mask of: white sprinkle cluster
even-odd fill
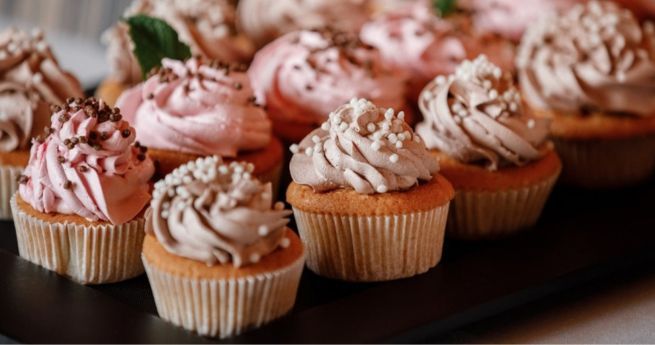
[[[185,186],[197,181],[207,184],[214,182],[223,185],[228,185],[242,179],[254,180],[252,173],[254,169],[254,165],[250,163],[238,162],[224,163],[220,157],[216,156],[210,156],[191,161],[179,167],[169,174],[163,179],[156,182],[154,186],[153,198],[158,198],[166,194],[170,198],[179,196],[191,202],[193,197]],[[227,204],[234,204],[232,207],[236,206],[236,200],[229,200]]]
[[[379,108],[371,102],[365,99],[359,99],[353,98],[345,106],[350,107],[352,112],[342,111],[343,107],[334,112],[330,113],[328,120],[321,125],[321,129],[328,132],[340,133],[352,130],[367,137],[372,140],[371,147],[374,151],[379,151],[384,148],[388,148],[393,151],[406,147],[408,141],[421,142],[420,137],[411,131],[404,121],[405,115],[403,111],[397,113],[391,108],[385,109]],[[322,138],[314,134],[312,138],[313,146],[308,147],[301,151],[300,147],[296,143],[290,146],[291,152],[295,154],[303,153],[309,156],[316,154],[321,154],[324,152],[323,143],[331,136],[327,135]],[[357,120],[360,116],[371,113],[375,111],[376,115],[370,117],[377,120],[367,123],[360,127]],[[393,163],[399,162],[399,155],[393,152],[388,159]],[[379,114],[384,116],[377,116]]]
[[[447,80],[444,76],[440,76],[435,79],[436,86],[443,86],[447,82],[451,82],[455,79],[473,83],[481,86],[487,94],[488,99],[499,105],[502,111],[495,114],[495,117],[502,116],[508,116],[512,113],[519,111],[521,99],[519,92],[513,87],[499,87],[504,78],[509,77],[502,73],[501,69],[489,61],[485,55],[480,55],[474,61],[465,60],[457,67],[454,74],[449,76]],[[452,113],[459,116],[454,118],[457,123],[461,122],[461,118],[468,117],[470,113],[466,105],[456,99],[450,106]],[[503,88],[507,89],[502,91]]]
[[[2,32],[8,37],[5,41],[0,44],[0,60],[8,59],[25,54],[27,54],[26,59],[31,56],[35,56],[41,59],[47,58],[50,54],[48,45],[44,40],[44,35],[42,30],[38,28],[34,28],[30,34],[14,29],[7,29],[11,31]],[[43,80],[43,76],[39,71],[35,71],[28,82],[32,84],[40,84]]]

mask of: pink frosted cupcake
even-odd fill
[[[20,255],[26,259],[82,283],[94,284],[120,281],[142,274],[143,268],[139,256],[144,236],[144,220],[142,211],[150,199],[149,181],[154,171],[153,163],[145,154],[145,149],[135,142],[136,133],[129,123],[121,119],[120,111],[116,108],[112,109],[99,100],[92,99],[68,99],[62,107],[55,107],[46,139],[37,139],[32,146],[29,163],[20,179],[19,191],[11,201]]]
[[[189,45],[193,54],[233,63],[245,63],[249,61],[254,53],[254,47],[251,41],[236,30],[236,8],[231,0],[134,0],[131,5],[124,13],[124,17],[142,14],[162,19],[174,28],[178,34],[181,41]],[[99,88],[98,96],[112,105],[123,90],[142,81],[142,71],[132,52],[133,44],[128,33],[128,26],[120,21],[103,34],[103,40],[108,47],[108,57],[111,73]]]
[[[398,8],[364,25],[360,34],[362,41],[379,49],[385,61],[392,66],[408,73],[410,80],[409,96],[412,101],[416,101],[422,88],[436,75],[452,73],[457,65],[464,60],[471,58],[483,53],[504,69],[511,70],[513,66],[514,49],[510,43],[493,35],[482,35],[474,32],[467,18],[463,16],[450,16],[445,19],[438,17],[428,1],[418,1]]]
[[[387,68],[383,63],[378,50],[361,43],[354,35],[327,30],[307,30],[290,33],[269,44],[257,53],[248,73],[258,99],[266,104],[276,134],[287,141],[297,142],[326,120],[329,113],[340,105],[354,97],[367,98],[383,107],[406,111],[405,92],[405,80],[397,73]]]
[[[243,69],[219,62],[198,57],[190,59],[185,62],[168,59],[162,61],[163,67],[143,83],[125,92],[117,102],[127,120],[136,127],[139,141],[150,148],[149,154],[158,164],[158,173],[167,174],[180,165],[203,156],[220,155],[229,160],[246,161],[255,165],[254,174],[266,181],[277,185],[282,165],[283,152],[282,145],[272,134],[271,122],[263,108],[256,103],[247,74]]]
[[[238,5],[239,23],[244,32],[259,46],[263,46],[278,37],[286,33],[298,30],[330,26],[342,31],[351,32],[357,32],[369,17],[372,9],[372,0],[316,0],[308,1],[286,0],[241,0]]]
[[[78,97],[83,95],[79,81],[72,75],[61,68],[45,40],[40,30],[36,30],[31,34],[11,28],[0,32],[0,219],[11,219],[10,200],[18,187],[17,179],[29,158],[30,138],[40,134],[45,126],[49,123],[50,103],[62,103],[68,96]]]
[[[527,27],[544,15],[549,13],[565,11],[576,4],[585,2],[586,0],[501,0],[459,0],[457,3],[458,7],[470,13],[475,29],[481,32],[486,32],[498,34],[513,41],[518,43]],[[634,0],[623,0],[632,2]],[[653,0],[644,0],[648,2]]]

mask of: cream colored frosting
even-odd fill
[[[393,109],[381,108],[364,99],[353,99],[348,103],[344,104],[329,115],[329,119],[321,127],[312,132],[298,145],[292,145],[291,150],[293,154],[290,164],[290,172],[295,183],[311,186],[316,192],[323,192],[340,188],[351,188],[361,194],[383,193],[408,189],[422,181],[429,181],[439,170],[438,163],[428,152],[423,142],[403,119],[404,113],[395,114]]]
[[[655,26],[651,23],[640,24],[632,13],[611,2],[591,1],[585,5],[577,5],[563,15],[548,17],[528,29],[521,44],[517,61],[521,86],[525,98],[533,107],[578,113],[582,108],[613,113],[627,113],[639,116],[652,116],[655,112]]]
[[[533,117],[522,108],[520,95],[513,85],[510,74],[503,75],[501,69],[488,61],[483,55],[472,61],[464,61],[451,76],[440,76],[428,84],[421,94],[419,100],[419,106],[426,120],[417,126],[417,133],[422,137],[429,148],[437,149],[463,162],[483,165],[490,170],[496,170],[500,167],[508,165],[522,165],[543,156],[542,145],[546,142],[549,126],[547,119]]]
[[[254,166],[249,163],[240,162],[224,163],[220,157],[212,156],[196,160],[181,166],[156,184],[145,230],[155,235],[164,248],[172,254],[203,262],[209,265],[231,263],[237,267],[255,263],[279,247],[289,247],[290,240],[284,236],[290,210],[284,210],[284,204],[280,202],[274,204],[271,183],[264,184],[252,176]]]
[[[0,32],[0,151],[10,151],[18,149],[24,149],[28,147],[30,138],[40,133],[48,122],[50,113],[49,108],[49,103],[63,103],[64,99],[69,96],[78,97],[82,96],[83,92],[78,81],[70,74],[62,70],[44,39],[43,34],[40,30],[36,30],[31,34],[12,28]]]
[[[236,8],[230,0],[134,0],[131,5],[124,13],[124,18],[137,14],[144,14],[159,18],[165,21],[176,30],[181,40],[189,45],[194,55],[200,55],[228,62],[248,62],[254,53],[254,46],[250,40],[236,31]],[[108,47],[108,56],[113,78],[128,85],[132,85],[141,81],[141,73],[139,65],[132,53],[133,45],[129,37],[127,24],[121,22],[106,31],[103,35],[103,40]]]
[[[328,26],[342,31],[357,32],[369,17],[371,9],[371,0],[306,0],[302,1],[292,0],[240,0],[238,7],[239,23],[242,29],[260,46],[265,44],[286,33],[298,30],[320,28]]]

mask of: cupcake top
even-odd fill
[[[342,105],[329,115],[329,119],[318,129],[309,134],[300,144],[290,146],[293,154],[290,164],[290,171],[294,182],[311,186],[316,192],[323,192],[341,188],[351,188],[362,194],[382,193],[405,190],[417,185],[421,180],[428,182],[439,169],[437,161],[430,155],[420,137],[414,134],[411,128],[404,120],[404,112],[394,113],[393,109],[379,107],[365,99],[353,99],[348,103]]]
[[[239,23],[244,32],[260,46],[265,44],[286,33],[298,30],[330,26],[342,31],[357,32],[370,15],[370,0],[307,0],[303,1],[291,0],[240,0],[238,7]]]
[[[197,159],[181,166],[155,184],[149,219],[146,226],[146,231],[154,235],[167,251],[173,254],[195,260],[204,262],[208,265],[232,263],[236,267],[256,263],[263,257],[271,253],[279,247],[289,247],[289,239],[284,236],[290,210],[285,210],[282,202],[273,203],[273,197],[271,183],[264,184],[252,176],[253,164],[241,162],[224,163],[218,156]]]
[[[51,126],[46,129],[47,138],[36,138],[32,146],[28,165],[20,179],[19,193],[21,198],[38,211],[44,213],[74,214],[92,221],[107,221],[113,224],[121,224],[129,221],[139,214],[150,199],[148,182],[154,172],[153,162],[146,156],[146,148],[135,142],[135,130],[122,117],[118,108],[111,108],[94,98],[82,99],[68,98],[62,106],[54,106],[51,118]]]
[[[258,52],[249,70],[249,75],[258,100],[265,102],[272,118],[298,123],[318,125],[324,121],[327,114],[354,96],[367,98],[382,106],[400,109],[405,107],[404,91],[405,81],[396,73],[385,67],[377,50],[364,44],[353,35],[328,29],[299,31],[287,34],[268,45]]]
[[[0,152],[4,152],[29,148],[29,139],[39,133],[48,122],[49,112],[49,103],[61,103],[69,96],[82,96],[83,92],[77,79],[70,74],[62,70],[44,39],[43,33],[36,28],[31,34],[12,28],[0,32]]]
[[[271,139],[271,123],[262,107],[256,103],[249,81],[243,67],[231,65],[198,57],[183,61],[163,59],[162,68],[155,72],[143,83],[123,93],[116,103],[128,121],[136,127],[139,141],[154,148],[171,150],[202,155],[218,154],[233,157],[240,151],[259,149],[267,146]]]
[[[255,50],[252,42],[236,30],[236,8],[232,1],[228,0],[133,0],[132,5],[124,12],[124,17],[128,17],[138,14],[144,14],[164,20],[176,30],[181,41],[189,45],[193,54],[201,55],[214,59],[230,62],[247,62],[252,56]],[[128,34],[129,28],[125,23],[119,22],[103,34],[103,40],[108,46],[108,56],[113,78],[120,82],[130,85],[138,83],[142,78],[141,69],[136,59],[132,53],[133,44]]]
[[[449,16],[446,20],[437,16],[428,1],[415,1],[383,15],[368,23],[362,28],[360,36],[363,41],[379,49],[385,61],[396,68],[409,72],[411,79],[411,97],[416,100],[421,90],[429,80],[440,74],[448,74],[453,72],[458,63],[466,59],[474,57],[483,52],[493,61],[508,69],[513,68],[514,49],[510,43],[491,35],[481,35],[474,32],[470,20],[462,16]]]
[[[452,75],[438,77],[425,87],[420,96],[419,106],[426,120],[417,126],[417,132],[431,149],[437,149],[462,162],[481,165],[492,171],[504,166],[520,166],[542,157],[545,152],[541,148],[546,141],[549,129],[549,123],[547,119],[533,117],[522,108],[520,95],[513,85],[511,76],[507,74],[503,75],[501,69],[489,62],[483,55],[472,61],[464,61]]]
[[[610,113],[626,113],[638,116],[651,116],[655,114],[655,26],[651,23],[640,24],[630,12],[609,1],[602,2],[592,1],[585,5],[577,5],[560,17],[548,17],[536,24],[527,31],[521,44],[517,61],[522,91],[527,102],[534,107],[544,109],[578,113],[585,110],[592,110]]]
[[[471,13],[472,19],[476,30],[483,32],[492,32],[503,36],[515,42],[519,41],[525,30],[528,26],[540,17],[547,13],[563,11],[585,0],[501,0],[458,0],[457,6],[462,9]]]

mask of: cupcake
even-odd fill
[[[561,163],[551,143],[547,140],[549,121],[532,115],[522,107],[520,94],[514,86],[512,77],[488,61],[483,55],[472,61],[464,61],[450,76],[439,76],[429,83],[420,95],[419,106],[426,120],[417,126],[417,132],[440,163],[442,173],[454,186],[456,193],[451,209],[447,230],[448,236],[463,239],[492,238],[512,233],[535,224],[552,189],[561,171]]]
[[[527,27],[544,15],[561,12],[567,10],[577,4],[585,2],[587,0],[523,0],[519,1],[513,0],[458,0],[457,5],[460,9],[468,13],[472,20],[474,28],[480,32],[494,33],[518,43]]]
[[[288,142],[298,142],[327,119],[326,115],[354,96],[370,99],[381,106],[398,110],[407,109],[404,95],[405,81],[400,75],[383,64],[378,51],[360,42],[356,36],[328,29],[322,30],[307,30],[290,33],[271,43],[258,52],[248,72],[258,100],[264,102],[271,117],[275,134]]]
[[[253,164],[242,162],[224,163],[218,156],[199,159],[181,166],[156,184],[151,207],[147,213],[146,235],[142,257],[160,316],[168,321],[204,336],[230,337],[251,328],[259,327],[287,313],[293,306],[304,263],[304,248],[296,234],[287,227],[289,212],[281,201],[274,204],[271,184],[261,182],[252,176]]]
[[[161,175],[167,174],[180,165],[203,156],[220,155],[229,160],[243,160],[254,164],[256,176],[277,186],[282,168],[283,154],[282,144],[271,133],[271,122],[263,108],[256,103],[248,77],[244,70],[224,63],[198,57],[183,61],[167,59],[162,60],[163,67],[144,82],[122,94],[117,103],[126,118],[137,130],[137,139],[149,148],[150,157],[155,160]]]
[[[174,28],[177,32],[181,41],[189,45],[193,54],[232,63],[245,63],[249,61],[254,53],[254,46],[250,40],[236,30],[236,9],[233,1],[227,0],[134,0],[123,16],[127,18],[134,15],[142,14],[162,19]],[[102,39],[107,46],[108,61],[111,69],[111,75],[99,86],[98,95],[112,106],[124,90],[142,81],[142,71],[133,53],[133,44],[130,38],[128,25],[119,21],[104,33]]]
[[[27,164],[29,158],[30,138],[38,135],[49,122],[49,103],[61,103],[69,96],[78,97],[84,95],[77,78],[62,70],[40,31],[36,28],[31,35],[25,32],[12,28],[0,32],[0,219],[11,219],[10,200],[18,188],[17,180],[22,170]]]
[[[290,170],[293,181],[287,189],[287,200],[292,206],[300,236],[308,251],[307,266],[321,276],[351,281],[381,281],[410,277],[427,271],[440,261],[449,204],[454,195],[454,190],[448,181],[437,173],[439,169],[438,163],[427,150],[423,142],[403,119],[405,113],[379,107],[364,99],[354,99],[330,113],[329,119],[298,144],[291,147],[293,154],[290,164]]]
[[[578,5],[560,17],[548,17],[528,29],[521,44],[517,61],[522,92],[526,102],[533,111],[541,116],[552,119],[552,136],[564,165],[563,180],[570,184],[587,188],[619,187],[638,183],[652,176],[655,168],[655,26],[651,23],[640,24],[630,12],[611,2],[592,1],[585,5]]]
[[[464,60],[484,53],[494,62],[509,70],[513,68],[514,61],[514,48],[510,42],[493,35],[484,35],[474,32],[469,20],[465,17],[456,15],[440,18],[435,12],[428,1],[415,1],[390,12],[364,25],[360,34],[362,41],[379,49],[384,60],[388,64],[407,73],[409,77],[409,88],[408,92],[411,102],[415,102],[424,86],[436,75],[452,73],[457,65]]]
[[[330,26],[338,30],[353,33],[357,32],[372,13],[372,0],[314,0],[308,1],[286,0],[240,0],[238,7],[239,27],[260,47],[289,32],[300,30]]]
[[[90,99],[69,99],[60,107],[55,107],[46,139],[34,139],[28,165],[19,180],[19,190],[11,200],[20,255],[25,259],[84,284],[96,284],[122,281],[139,275],[144,272],[139,257],[144,236],[144,223],[143,210],[150,198],[148,182],[154,171],[153,164],[135,140],[135,130],[122,118],[118,108],[111,109],[104,102]]]

